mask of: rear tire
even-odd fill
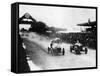
[[[85,53],[86,55],[88,51],[86,47],[85,49]]]

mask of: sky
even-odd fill
[[[67,29],[67,31],[72,32],[78,32],[82,30],[83,28],[84,30],[84,27],[76,26],[77,24],[82,23],[88,22],[89,17],[90,19],[90,21],[96,21],[96,10],[94,9],[79,8],[65,7],[58,7],[48,6],[44,6],[28,5],[20,5],[19,8],[19,17],[22,17],[25,13],[29,13],[32,17],[38,21],[42,21],[42,22],[46,23],[47,26],[53,26],[55,27]]]

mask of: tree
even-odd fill
[[[33,23],[30,29],[28,30],[31,31],[36,32],[40,34],[45,34],[48,29],[48,26],[43,22],[40,21],[38,22]]]

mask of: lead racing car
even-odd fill
[[[65,50],[62,46],[61,40],[59,39],[55,39],[57,40],[52,40],[49,47],[48,48],[48,53],[54,55],[65,55]]]

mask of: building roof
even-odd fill
[[[25,13],[20,19],[19,17],[19,23],[22,24],[32,24],[33,22],[37,22],[36,21],[29,13]]]
[[[89,22],[91,21],[89,19],[88,22],[79,24],[76,25],[79,26],[96,26],[97,25],[96,21]]]

